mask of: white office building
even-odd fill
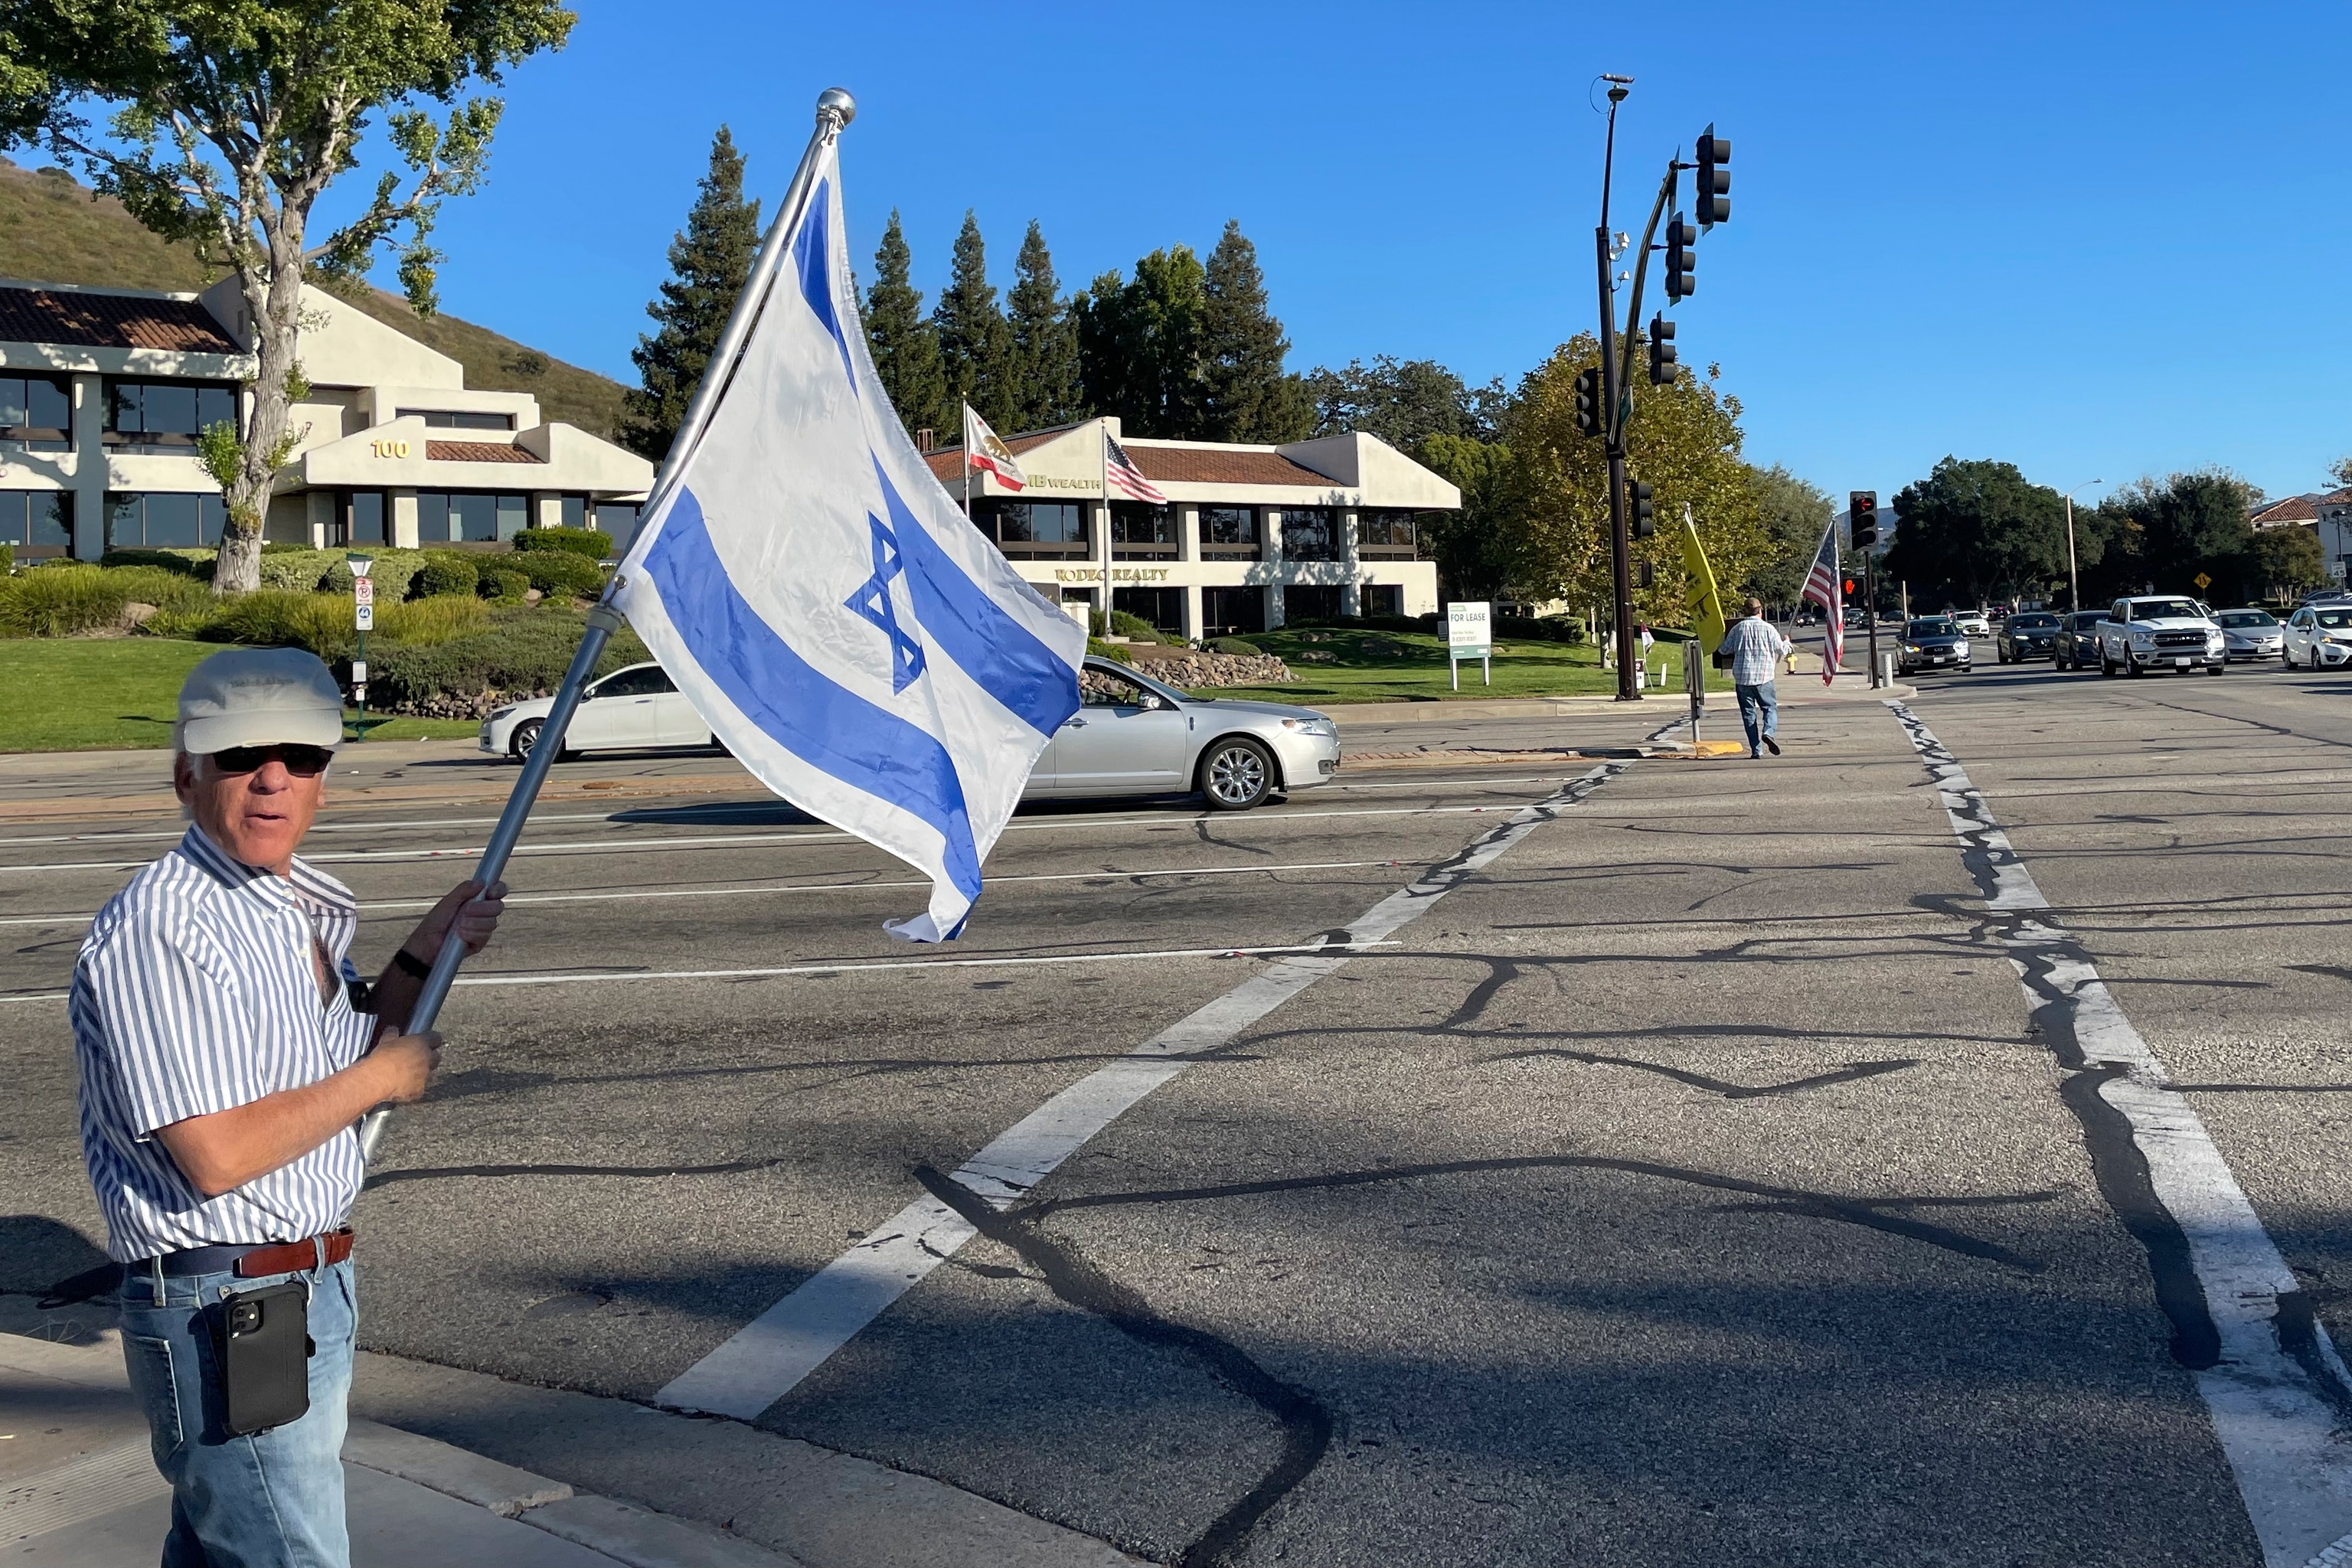
[[[972,520],[1047,597],[1100,606],[1106,571],[1114,592],[1113,606],[1190,638],[1265,629],[1308,616],[1434,613],[1438,607],[1436,566],[1420,557],[1419,538],[1425,517],[1461,507],[1457,487],[1373,437],[1359,433],[1272,447],[1127,437],[1113,416],[1007,438],[1028,480],[1017,493],[982,471],[970,475]],[[1137,468],[1169,500],[1163,507],[1106,495],[1101,467],[1105,430],[1118,439]],[[963,456],[959,448],[930,453],[929,463],[953,496],[964,495]]]
[[[226,418],[246,419],[255,366],[249,329],[233,280],[197,295],[0,281],[0,538],[20,561],[68,554],[94,560],[110,549],[217,544],[226,516],[223,500],[194,455],[198,431]],[[528,526],[600,526],[625,544],[654,475],[646,459],[568,425],[547,422],[530,394],[468,390],[459,363],[320,289],[306,288],[298,355],[311,388],[289,416],[299,437],[281,472],[265,527],[266,540],[313,545],[490,545]]]

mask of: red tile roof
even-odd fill
[[[2317,514],[2310,500],[2300,495],[2284,499],[2255,512],[2251,521],[2254,526],[2274,526],[2289,523],[2315,521]]]
[[[1336,488],[1336,481],[1275,452],[1237,447],[1152,446],[1138,438],[1121,442],[1137,467],[1150,479],[1173,483],[1326,488]],[[959,485],[961,447],[950,446],[926,455],[925,461],[943,484]],[[1066,429],[1010,437],[1005,444],[1017,456],[1068,433]]]
[[[142,349],[234,355],[244,353],[198,301],[9,287],[0,289],[0,341],[124,349]]]
[[[1276,452],[1228,447],[1161,447],[1129,441],[1123,445],[1139,469],[1150,479],[1173,483],[1333,488],[1337,482]]]
[[[433,461],[536,464],[544,460],[527,450],[506,443],[428,439],[425,444],[427,459]]]

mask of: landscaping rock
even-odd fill
[[[1154,679],[1182,689],[1269,685],[1293,681],[1296,678],[1282,659],[1270,655],[1239,656],[1196,650],[1175,649],[1160,658],[1139,661],[1139,667]]]
[[[135,601],[126,603],[121,613],[121,624],[124,629],[135,629],[142,626],[158,612],[158,605]]]

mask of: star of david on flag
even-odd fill
[[[911,941],[956,936],[982,891],[981,869],[1049,738],[1076,710],[1085,631],[1022,580],[996,547],[968,522],[918,453],[879,384],[859,318],[842,215],[836,146],[828,139],[809,167],[806,203],[782,217],[784,252],[732,377],[623,562],[614,600],[719,740],[775,794],[918,867],[933,884],[928,910],[885,928]]]

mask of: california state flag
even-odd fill
[[[963,405],[963,446],[967,468],[990,473],[1001,484],[1015,492],[1024,489],[1026,478],[1009,448],[969,404]]]

